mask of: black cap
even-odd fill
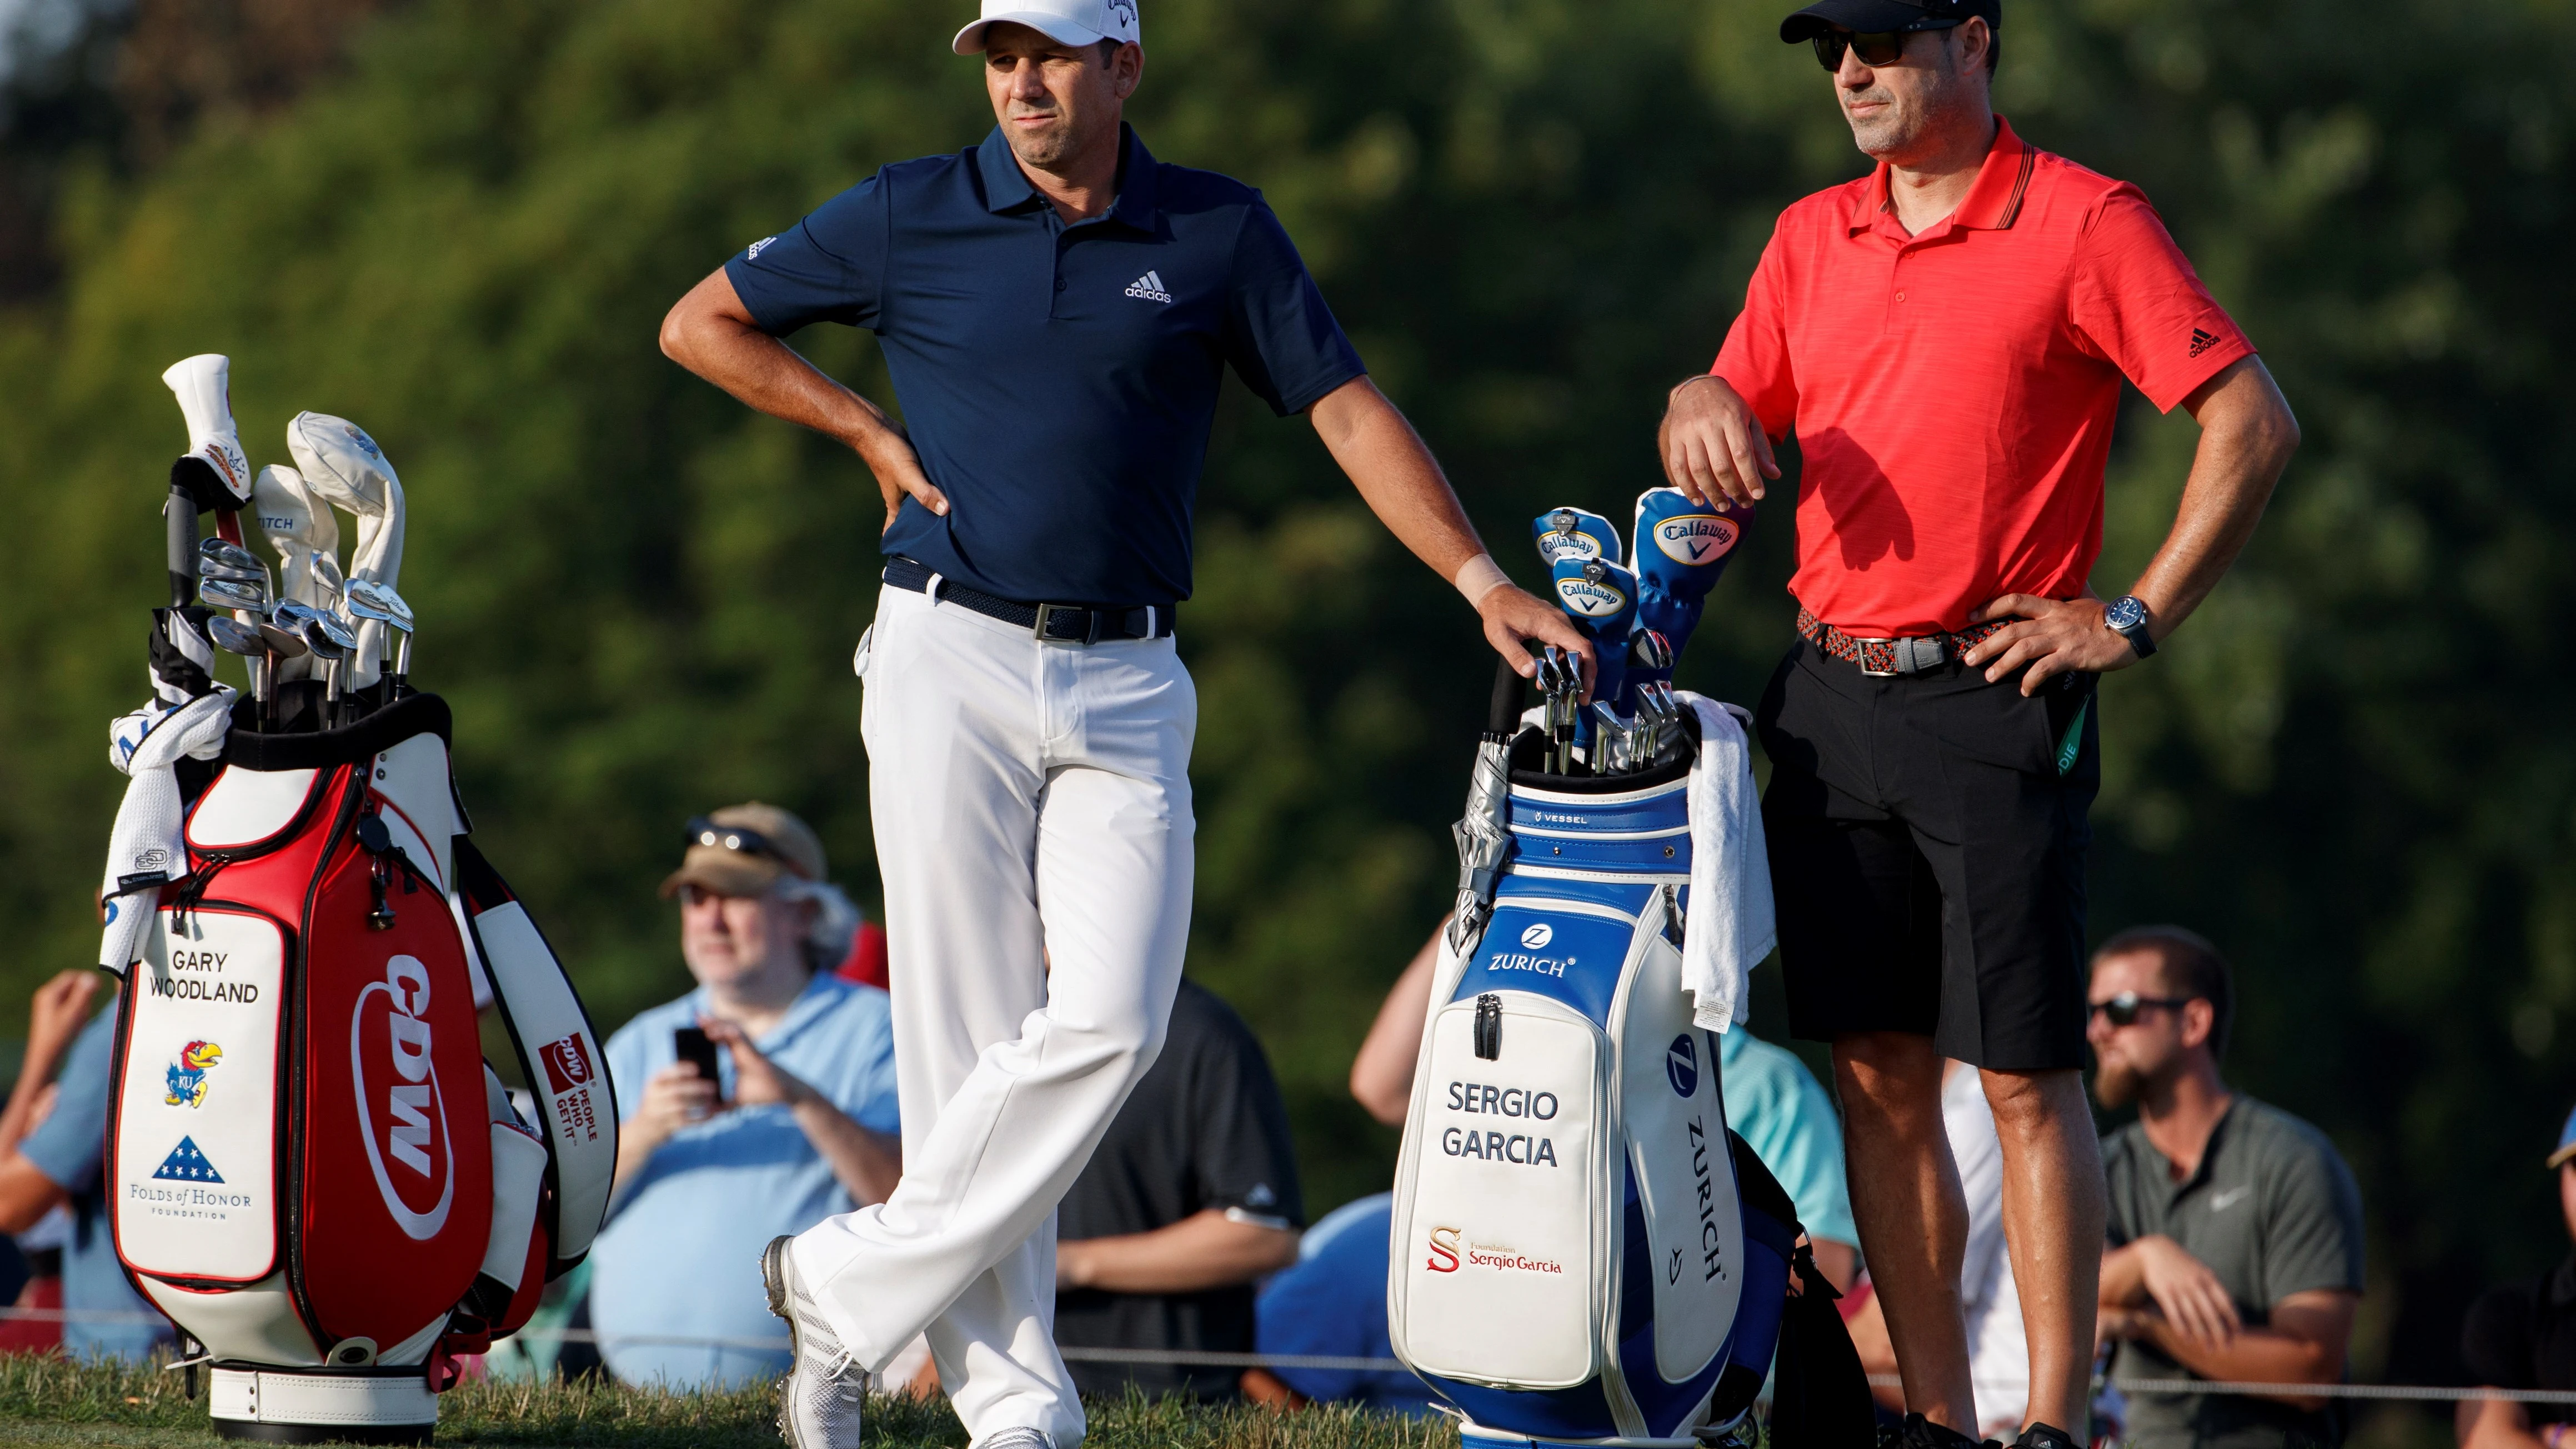
[[[1817,0],[1783,20],[1779,29],[1782,41],[1793,44],[1806,41],[1836,26],[1857,33],[1928,30],[1951,28],[1972,17],[1982,17],[1999,30],[2001,0]]]

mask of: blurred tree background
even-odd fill
[[[183,435],[158,371],[188,353],[224,351],[253,461],[280,460],[283,422],[304,407],[358,419],[399,465],[414,509],[404,588],[424,619],[417,674],[457,706],[459,768],[485,844],[550,926],[605,1027],[685,988],[672,912],[651,894],[690,813],[755,795],[806,813],[857,896],[875,893],[851,646],[873,607],[875,492],[855,460],[690,380],[654,349],[659,314],[697,276],[888,161],[973,143],[990,125],[973,67],[945,50],[963,9],[904,0],[19,0],[0,114],[0,492],[23,545],[1,577],[0,911],[0,1000],[91,954],[96,861],[122,780],[102,760],[101,725],[140,697],[142,613],[159,594],[161,478]],[[2563,625],[2576,601],[2568,237],[2576,83],[2544,60],[2576,39],[2569,0],[2013,0],[1998,103],[2033,142],[2142,185],[2283,382],[2308,439],[2246,561],[2164,655],[2106,683],[2108,772],[2092,878],[2096,934],[2147,918],[2187,921],[2227,947],[2244,983],[2233,1077],[2332,1131],[2363,1180],[2373,1233],[2360,1373],[2449,1381],[2459,1311],[2485,1280],[2542,1269],[2566,1250],[2542,1156],[2576,1089],[2576,770]],[[1265,187],[1381,381],[1433,442],[1505,566],[1534,582],[1527,518],[1564,500],[1613,514],[1659,479],[1650,438],[1666,386],[1713,356],[1779,207],[1863,169],[1810,56],[1775,40],[1780,0],[1164,0],[1146,13],[1150,66],[1132,116],[1159,155]],[[1491,665],[1465,608],[1367,519],[1308,430],[1230,389],[1200,500],[1200,585],[1181,638],[1200,683],[1200,893],[1191,966],[1261,1030],[1292,1099],[1316,1211],[1383,1184],[1395,1142],[1348,1103],[1341,1077],[1382,991],[1445,905],[1453,817]],[[1773,499],[1683,669],[1683,683],[1749,703],[1788,637],[1788,487]],[[2118,593],[2162,537],[2197,433],[2132,398],[2112,476],[2101,590]],[[891,402],[871,340],[825,328],[797,340],[826,369]]]

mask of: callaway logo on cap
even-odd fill
[[[1108,39],[1133,44],[1140,40],[1137,0],[984,0],[979,18],[959,31],[952,45],[956,54],[971,55],[984,51],[986,27],[995,23],[1014,23],[1027,26],[1066,46],[1089,46]]]

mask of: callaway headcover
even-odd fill
[[[1543,562],[1553,566],[1560,558],[1598,558],[1616,563],[1622,554],[1615,526],[1602,516],[1572,507],[1558,507],[1538,515],[1532,522],[1533,538]]]
[[[1606,559],[1562,557],[1552,567],[1552,586],[1561,606],[1577,628],[1595,643],[1597,667],[1592,698],[1613,703],[1620,698],[1629,656],[1628,638],[1637,617],[1637,578],[1626,567]]]
[[[1713,508],[1696,503],[1678,489],[1667,487],[1644,491],[1636,502],[1631,564],[1639,587],[1639,626],[1663,632],[1677,658],[1699,621],[1705,601],[1751,521],[1752,509],[1727,506]]]

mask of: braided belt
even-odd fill
[[[1846,634],[1802,607],[1797,618],[1797,632],[1825,655],[1857,665],[1865,676],[1898,677],[1925,674],[1956,658],[1973,645],[1997,633],[2015,619],[1995,620],[1960,632],[1901,638],[1863,638]]]

